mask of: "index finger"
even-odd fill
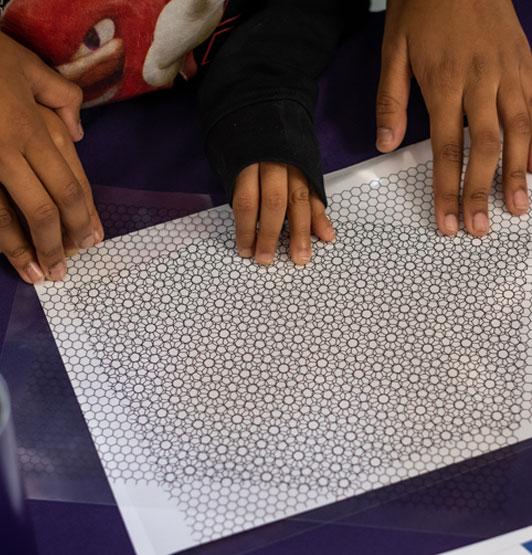
[[[38,258],[40,266],[47,277],[53,280],[62,280],[66,273],[66,265],[61,234],[59,212],[51,197],[42,185],[24,157],[19,153],[10,153],[10,155],[3,154],[0,180],[4,185],[14,203],[21,211],[29,226],[31,236]]]

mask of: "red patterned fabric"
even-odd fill
[[[66,77],[77,83],[83,89],[86,106],[120,100],[171,85],[179,73],[186,79],[194,75],[197,69],[192,50],[211,35],[221,20],[225,7],[224,0],[100,0],[55,0],[48,4],[47,0],[11,0],[4,6],[0,5],[2,30],[36,53]]]

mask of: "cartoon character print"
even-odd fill
[[[67,78],[77,83],[84,91],[84,107],[123,99],[160,88],[169,87],[180,72],[186,80],[197,72],[192,50],[209,36],[220,22],[224,9],[224,0],[95,0],[88,2],[84,0],[11,0],[3,12],[1,29],[22,44],[28,47]]]

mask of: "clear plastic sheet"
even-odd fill
[[[460,232],[454,239],[439,236],[433,223],[431,146],[426,142],[328,176],[331,215],[338,233],[334,246],[315,243],[313,263],[300,269],[289,263],[287,236],[283,233],[276,262],[266,269],[235,254],[233,220],[226,206],[126,235],[72,259],[70,278],[64,284],[46,283],[37,289],[134,546],[139,553],[166,553],[246,530],[440,468],[531,438],[532,382],[527,350],[530,331],[529,219],[513,217],[504,210],[499,169],[491,203],[492,233],[484,241]]]
[[[205,546],[202,552],[217,554],[242,552],[300,532],[335,522],[345,526],[364,526],[379,527],[394,522],[397,529],[445,531],[484,537],[509,530],[508,521],[514,527],[527,525],[526,515],[530,514],[530,499],[526,485],[530,483],[529,460],[524,453],[532,452],[532,441],[526,441],[493,453],[331,505]],[[30,498],[100,503],[113,503],[113,498],[64,368],[33,288],[21,284],[17,292],[5,345],[0,362],[0,370],[9,381],[15,402],[14,412],[26,487]],[[95,196],[109,238],[221,203],[205,197],[177,194],[171,195],[96,187]],[[413,162],[405,151],[405,164]],[[367,178],[371,179],[371,168],[367,168]]]
[[[30,555],[36,553],[33,534],[30,528],[28,514],[26,508],[23,489],[17,462],[16,451],[16,445],[11,412],[11,401],[5,380],[0,375],[0,523],[0,544],[5,553],[24,553]]]
[[[0,361],[0,372],[9,384],[13,401],[13,416],[16,427],[19,459],[28,497],[33,499],[60,500],[104,504],[113,503],[113,498],[53,338],[33,287],[21,282],[17,288]],[[206,195],[129,190],[107,187],[94,187],[95,201],[108,238],[124,234],[205,209],[222,200]]]

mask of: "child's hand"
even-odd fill
[[[80,89],[49,68],[33,54],[0,32],[0,183],[0,241],[0,249],[25,281],[35,283],[46,277],[55,280],[63,279],[66,272],[65,249],[70,252],[92,246],[103,238],[103,231],[93,203],[90,188],[71,141],[81,139],[83,134],[79,121],[79,109],[82,98]],[[23,231],[27,223],[29,230],[27,234]]]
[[[316,236],[325,241],[332,241],[336,235],[325,213],[325,207],[319,198],[311,192],[303,174],[297,168],[284,164],[263,162],[246,167],[238,176],[233,197],[233,206],[235,221],[237,249],[240,255],[245,258],[254,257],[259,264],[268,265],[273,261],[283,222],[287,216],[290,230],[290,251],[292,260],[297,264],[307,264],[311,258],[311,230]],[[260,226],[257,232],[257,222]]]
[[[438,227],[443,233],[453,234],[458,230],[460,177],[462,169],[464,112],[467,116],[472,140],[471,152],[464,183],[463,198],[465,227],[472,235],[483,236],[489,231],[488,196],[500,154],[500,124],[504,132],[503,169],[505,200],[508,211],[518,215],[528,212],[529,204],[526,183],[527,165],[532,171],[531,136],[532,89],[532,57],[528,43],[510,0],[389,0],[383,48],[382,72],[377,103],[377,147],[383,152],[388,152],[398,147],[404,137],[407,121],[406,111],[412,72],[419,83],[430,115],[434,165],[435,210]]]

